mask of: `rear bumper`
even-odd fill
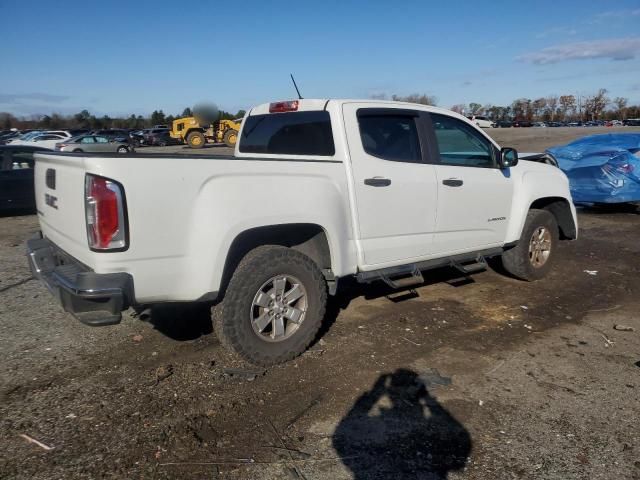
[[[83,323],[93,326],[97,326],[117,324],[121,321],[121,312],[129,307],[133,302],[134,297],[133,278],[127,273],[98,274],[58,248],[54,243],[45,238],[37,238],[27,241],[27,253],[30,267],[34,276],[45,284],[50,291],[58,300],[66,311],[72,314]]]

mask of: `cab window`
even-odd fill
[[[361,140],[363,148],[368,154],[385,160],[412,163],[418,163],[422,161],[419,138],[416,123],[417,116],[400,113],[394,113],[392,109],[387,109],[383,112],[378,109],[360,109],[357,114]]]
[[[471,126],[460,120],[446,115],[430,114],[439,152],[439,164],[470,167],[491,168],[496,167],[493,144]]]

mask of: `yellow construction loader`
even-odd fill
[[[173,121],[170,133],[172,138],[179,140],[193,148],[202,148],[207,142],[218,143],[224,143],[229,147],[235,147],[240,126],[241,120],[219,120],[209,124],[203,124],[195,117],[184,117]]]

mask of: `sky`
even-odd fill
[[[156,108],[175,115],[200,102],[214,102],[222,109],[233,112],[266,102],[296,97],[288,73],[293,73],[304,98],[368,98],[374,95],[426,93],[437,97],[439,106],[448,107],[460,103],[508,105],[516,98],[566,94],[585,95],[606,87],[610,96],[628,97],[632,103],[640,103],[640,0],[592,1],[421,1],[245,0],[237,2],[140,0],[78,1],[0,0],[0,110],[22,115],[58,113],[69,114],[85,109],[97,115],[148,114]]]

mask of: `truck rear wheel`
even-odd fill
[[[231,148],[235,147],[237,140],[237,136],[238,132],[234,129],[228,129],[224,134],[223,140],[227,147],[231,147]]]
[[[203,133],[199,132],[191,132],[187,137],[187,141],[188,145],[192,148],[200,148],[204,147],[206,141],[204,136]]]
[[[319,268],[309,257],[289,248],[277,246],[262,246],[251,251],[243,258],[231,278],[223,301],[212,309],[214,328],[218,337],[223,344],[251,363],[262,366],[269,366],[288,361],[303,353],[316,336],[324,316],[327,297],[326,282]]]
[[[506,251],[501,257],[502,265],[506,271],[518,278],[528,281],[538,280],[546,276],[551,268],[559,240],[559,229],[555,217],[548,210],[532,209],[528,212],[520,240],[516,247]]]

